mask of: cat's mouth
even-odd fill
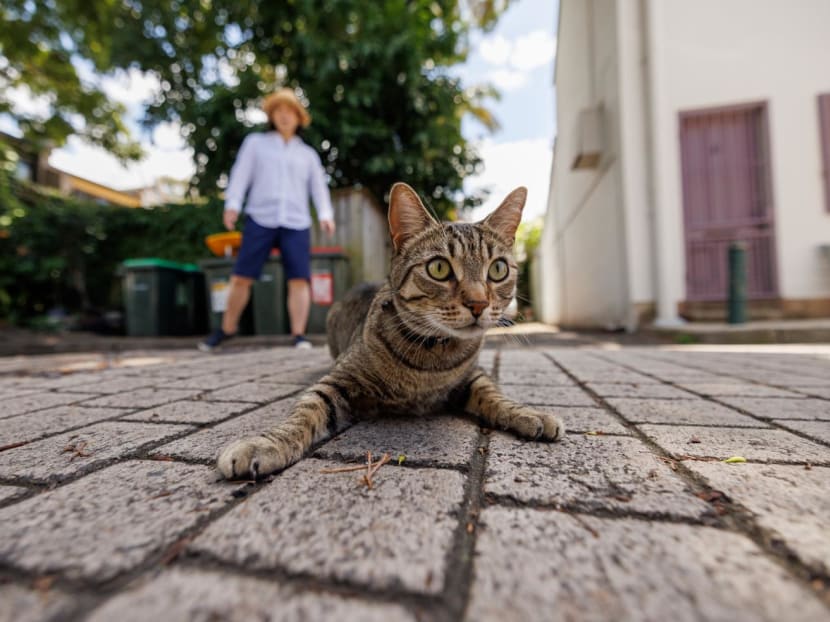
[[[487,327],[482,324],[479,320],[473,320],[468,324],[464,326],[455,328],[453,330],[464,335],[464,336],[469,337],[477,335],[485,331]]]

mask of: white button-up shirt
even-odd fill
[[[307,229],[312,224],[309,208],[309,193],[312,197],[319,220],[333,220],[333,210],[322,164],[318,154],[296,135],[286,142],[277,131],[250,134],[244,139],[232,169],[226,193],[225,209],[240,212],[244,201],[246,213],[259,225],[271,228],[283,227],[293,229]]]

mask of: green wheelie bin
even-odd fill
[[[311,297],[312,301],[307,330],[307,334],[325,334],[327,314],[332,304],[341,299],[350,287],[350,276],[348,259],[341,247],[313,247],[311,261]]]
[[[157,258],[136,258],[122,262],[123,276],[123,292],[128,336],[175,336],[201,334],[205,332],[206,324],[204,297],[204,278],[197,265],[185,264]]]

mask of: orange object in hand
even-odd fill
[[[237,231],[231,231],[222,233],[212,234],[205,237],[205,243],[209,249],[215,256],[222,257],[227,257],[236,256],[241,245],[242,237],[242,233]]]

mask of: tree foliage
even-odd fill
[[[130,209],[61,196],[56,193],[15,181],[0,168],[0,318],[16,323],[24,323],[58,306],[69,313],[121,307],[119,266],[125,259],[139,257],[161,257],[176,261],[193,262],[205,256],[204,237],[215,231],[220,207],[217,199],[199,204],[173,205]],[[3,155],[0,149],[0,167],[4,165]]]
[[[476,204],[476,197],[460,200],[461,181],[481,164],[475,149],[461,136],[461,117],[469,112],[491,128],[496,124],[481,102],[493,91],[465,88],[449,68],[465,59],[470,29],[491,27],[509,0],[281,0],[277,2],[237,0],[9,0],[2,11],[8,20],[0,41],[7,64],[0,77],[24,82],[35,92],[52,93],[58,120],[41,122],[46,134],[57,137],[70,131],[74,114],[87,120],[83,135],[118,153],[126,149],[118,107],[102,99],[100,91],[78,79],[76,66],[86,61],[99,73],[132,66],[157,77],[159,90],[148,108],[145,123],[176,122],[193,150],[197,171],[194,181],[204,195],[218,191],[245,134],[263,128],[254,114],[262,97],[281,85],[293,86],[309,102],[314,121],[303,137],[319,152],[335,186],[364,185],[381,199],[393,181],[407,180],[445,216],[456,206]],[[28,119],[18,118],[29,131],[37,128]],[[45,81],[42,85],[29,76],[43,74]]]
[[[27,139],[42,147],[63,144],[69,135],[76,134],[90,142],[101,146],[122,159],[135,159],[141,155],[140,147],[131,136],[124,122],[125,107],[106,96],[93,70],[107,71],[113,68],[109,61],[108,44],[114,33],[98,20],[85,18],[92,5],[106,2],[86,2],[78,0],[4,0],[0,5],[0,113],[6,113],[13,118]]]

